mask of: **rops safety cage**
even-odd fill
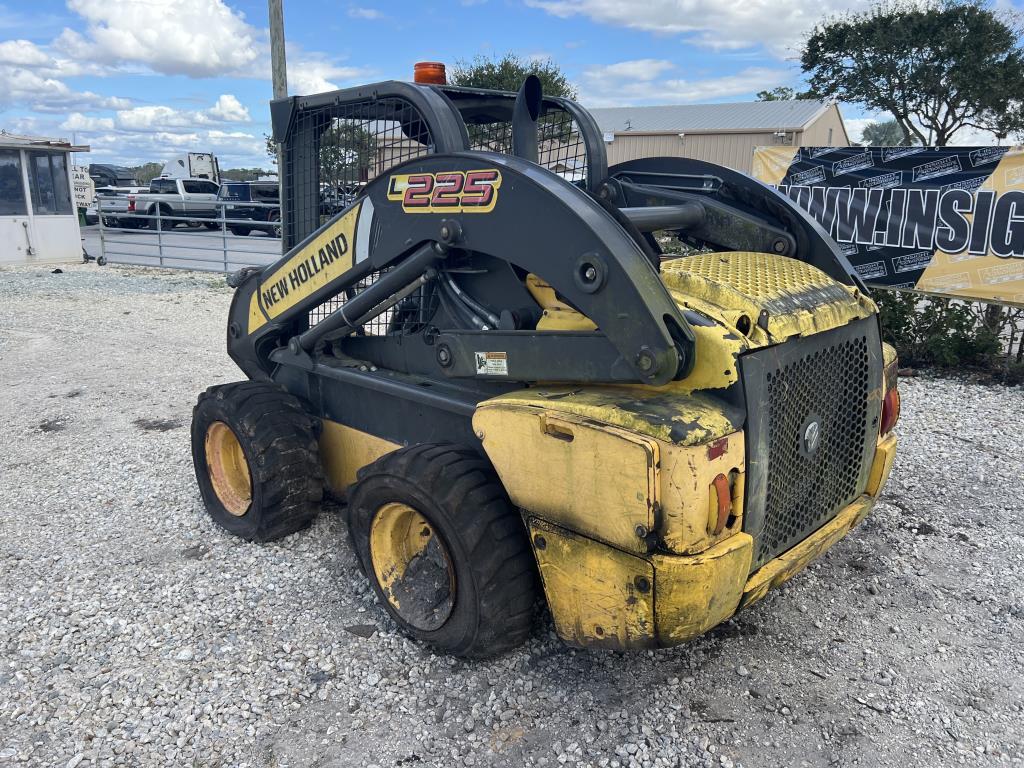
[[[282,145],[282,191],[283,249],[285,253],[320,227],[323,222],[353,201],[366,184],[396,166],[427,154],[478,151],[515,154],[513,129],[517,93],[504,94],[454,86],[425,86],[395,81],[307,96],[298,96],[272,102],[273,138]],[[556,97],[542,97],[536,117],[536,163],[576,185],[594,191],[607,175],[607,160],[599,129],[591,116],[572,101]]]

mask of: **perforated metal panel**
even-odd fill
[[[878,399],[870,395],[881,383],[880,348],[873,320],[855,322],[840,329],[744,356],[742,366],[748,402],[748,466],[754,468],[745,529],[755,537],[754,568],[791,548],[827,522],[864,491],[878,426]]]
[[[662,266],[662,276],[668,287],[701,297],[708,286],[727,286],[742,295],[759,301],[760,305],[772,313],[782,313],[805,307],[808,303],[819,304],[825,301],[849,301],[849,295],[845,289],[816,267],[796,259],[769,254],[748,252],[707,252],[669,261]]]

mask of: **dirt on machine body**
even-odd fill
[[[681,158],[650,158],[608,167],[602,137],[590,114],[570,100],[545,96],[530,77],[517,94],[423,83],[388,82],[272,103],[274,138],[283,145],[282,221],[287,254],[270,268],[238,272],[227,332],[228,352],[250,380],[211,388],[199,399],[191,432],[197,476],[210,514],[225,528],[248,539],[269,540],[296,531],[313,519],[325,491],[346,498],[350,540],[385,609],[407,633],[446,652],[472,657],[500,653],[525,639],[538,594],[546,597],[559,635],[572,645],[624,649],[673,645],[706,631],[798,572],[867,516],[892,467],[899,402],[894,351],[880,342],[876,305],[836,245],[805,212],[759,182],[724,168]],[[326,219],[318,201],[324,184],[360,190],[345,210]],[[668,234],[689,247],[689,255],[670,259],[658,244]]]

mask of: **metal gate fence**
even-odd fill
[[[98,198],[97,207],[99,226],[95,231],[99,241],[90,243],[90,231],[84,231],[86,250],[99,253],[107,263],[173,268],[218,272],[231,272],[246,266],[266,266],[280,258],[282,246],[278,205],[271,203],[245,202],[243,206],[229,201],[202,202],[202,209],[193,210],[190,215],[171,215],[158,206],[152,214],[128,211],[125,198]],[[257,218],[231,218],[239,206],[252,211]],[[266,218],[258,218],[264,214],[258,209],[267,209]]]

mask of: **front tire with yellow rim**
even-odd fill
[[[529,634],[537,591],[535,567],[523,524],[487,461],[472,449],[446,444],[422,444],[390,453],[363,469],[349,494],[349,533],[355,551],[383,606],[406,633],[446,653],[475,658],[498,655],[520,644]]]
[[[308,525],[318,512],[323,492],[323,477],[313,419],[304,410],[299,400],[277,385],[261,382],[242,382],[211,387],[201,395],[194,409],[191,435],[194,467],[203,500],[213,520],[228,531],[247,540],[270,541],[283,537]]]

